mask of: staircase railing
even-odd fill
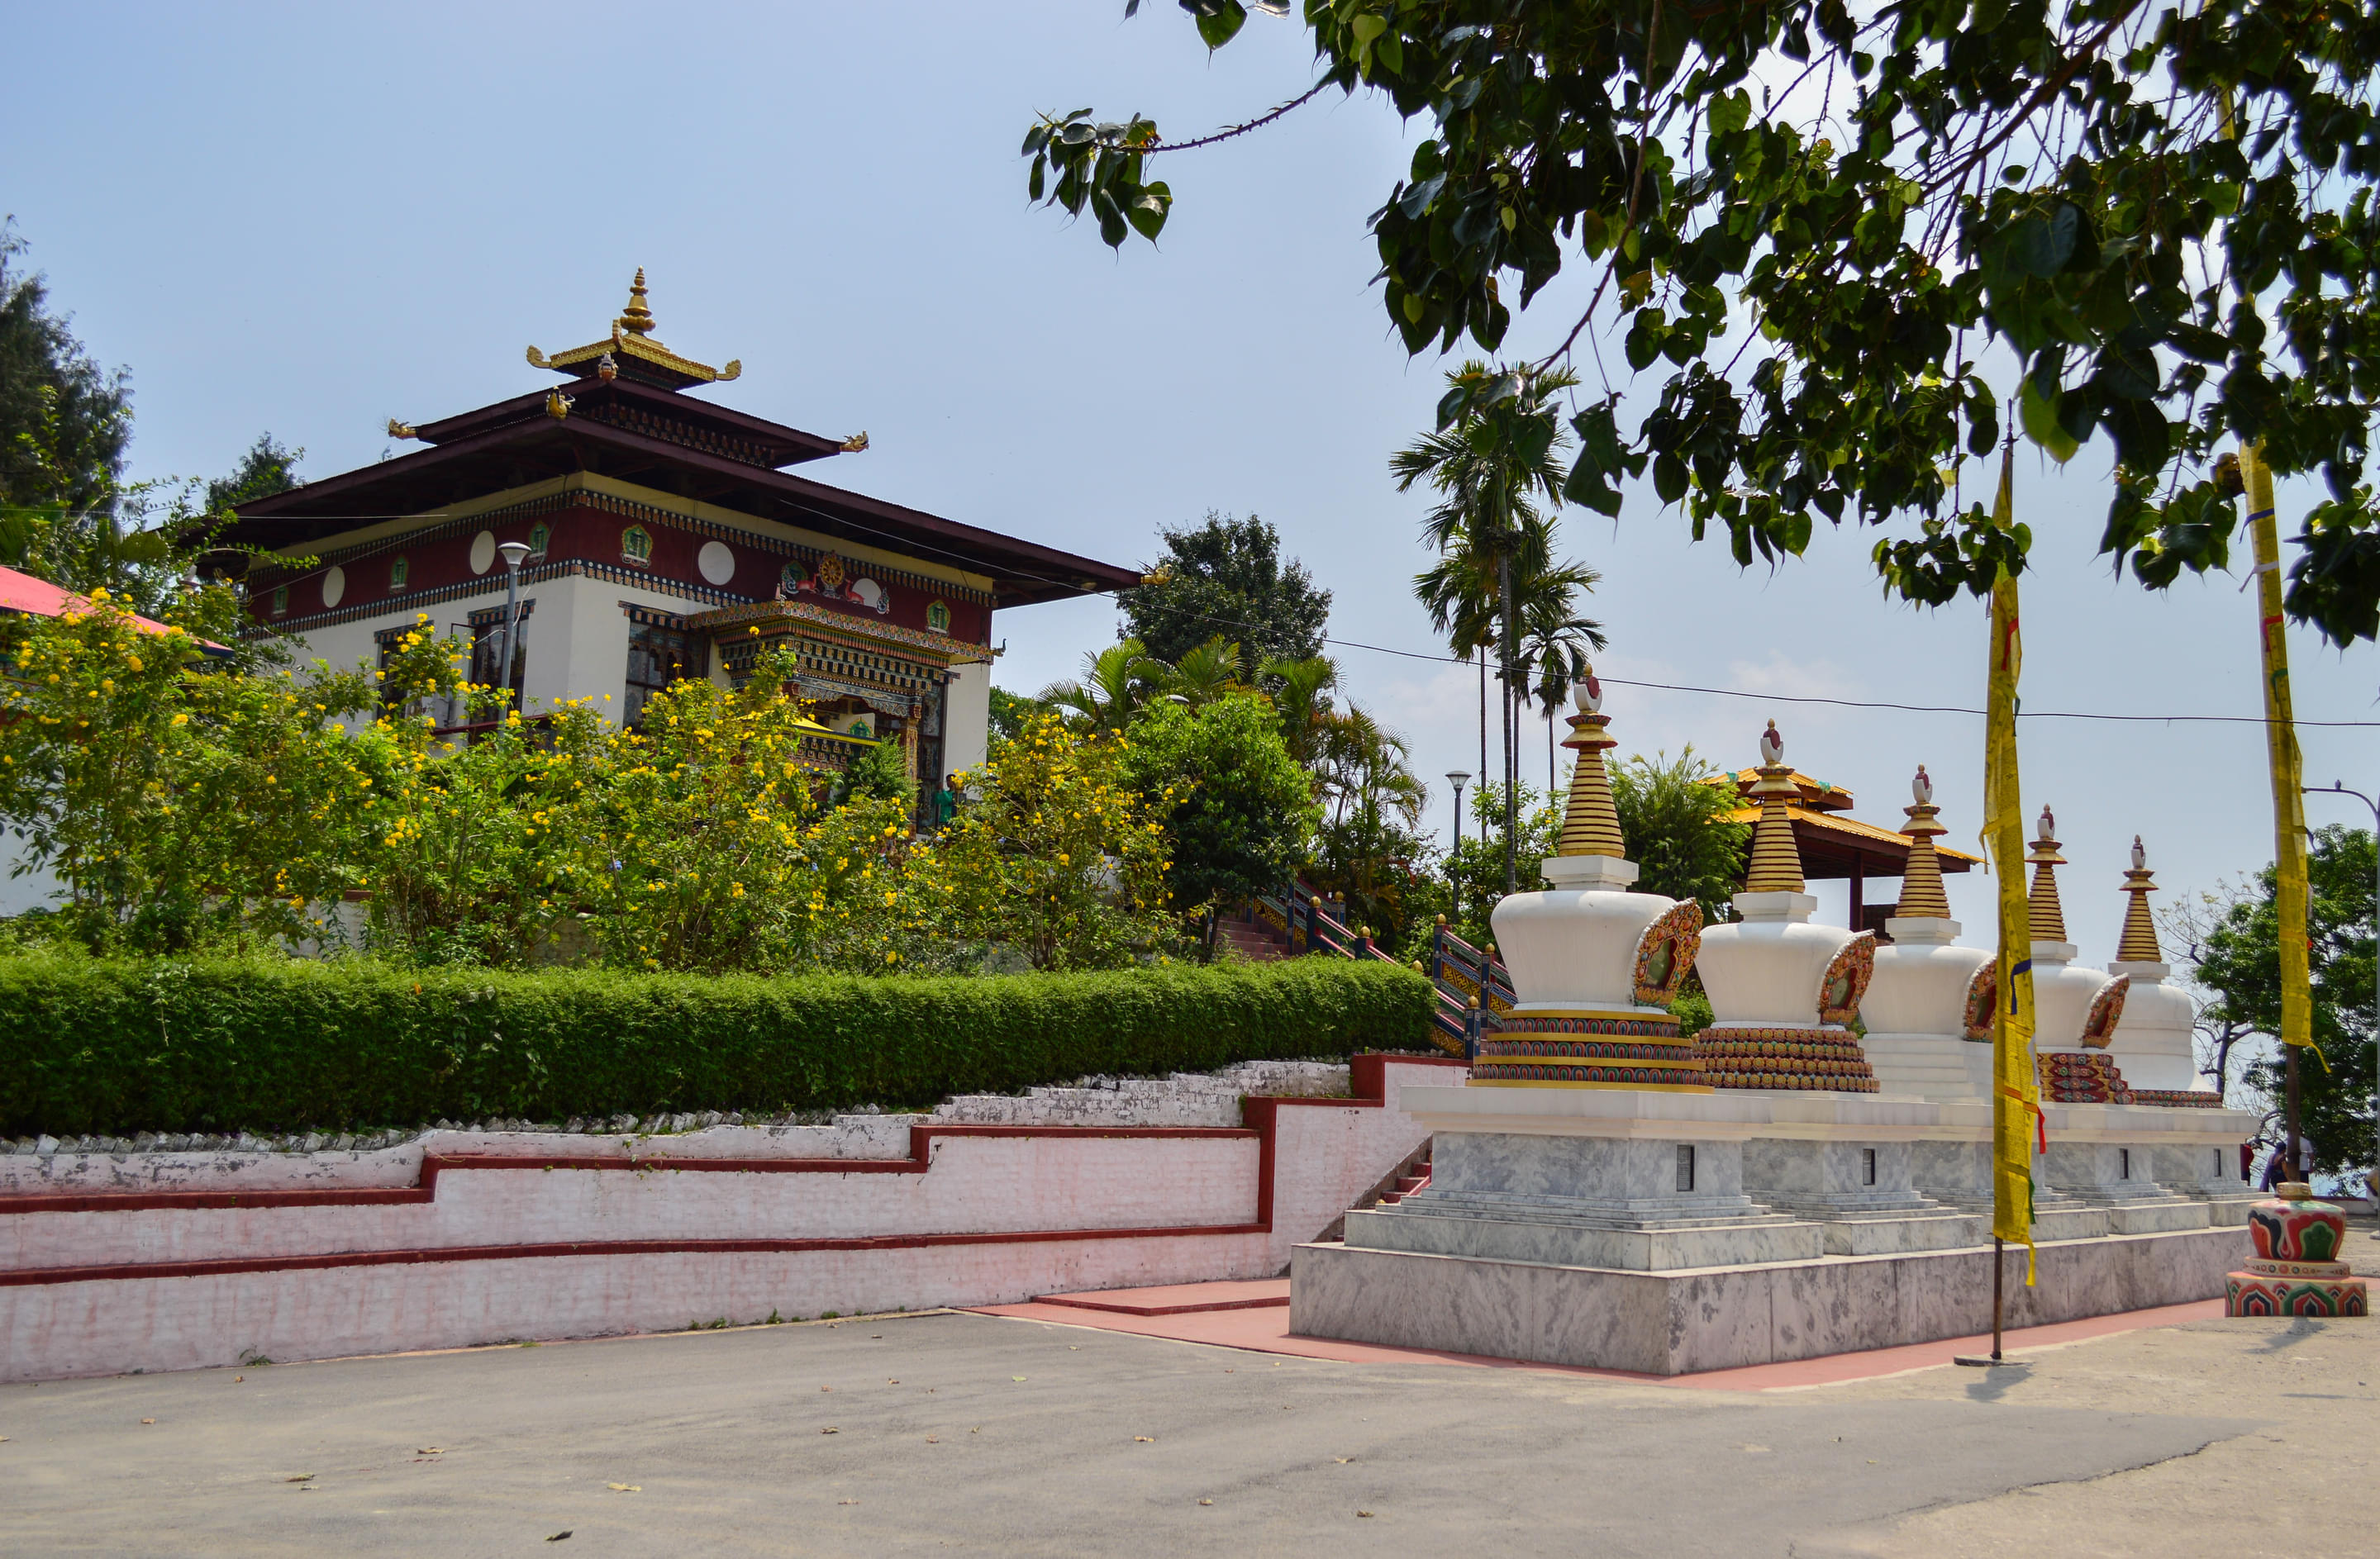
[[[1492,950],[1476,949],[1440,924],[1435,929],[1423,972],[1431,979],[1436,997],[1432,1017],[1432,1037],[1444,1050],[1469,1058],[1475,1055],[1481,1032],[1496,1028],[1499,1016],[1511,1010],[1516,999],[1508,972]],[[1254,899],[1245,911],[1249,922],[1268,926],[1281,937],[1292,956],[1312,953],[1392,962],[1397,961],[1374,942],[1366,928],[1348,925],[1343,902],[1327,899],[1300,878]]]

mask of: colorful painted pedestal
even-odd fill
[[[2345,1219],[2338,1206],[2312,1198],[2311,1188],[2299,1182],[2280,1185],[2276,1198],[2251,1208],[2248,1222],[2256,1254],[2242,1270],[2227,1275],[2227,1316],[2362,1317],[2369,1314],[2365,1279],[2351,1275],[2346,1263],[2335,1259],[2344,1245]]]

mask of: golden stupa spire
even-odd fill
[[[2036,825],[2036,838],[2028,858],[2034,867],[2029,900],[2032,939],[2063,944],[2069,940],[2053,868],[2067,863],[2058,852],[2059,842],[2053,837],[2056,825],[2051,808],[2045,804]]]
[[[1937,820],[1938,810],[1933,804],[1933,785],[1921,763],[1911,786],[1915,804],[1904,809],[1910,820],[1901,832],[1912,840],[1895,914],[1900,919],[1949,919],[1950,914],[1933,838],[1948,832]]]
[[[1759,743],[1764,762],[1756,770],[1760,778],[1748,793],[1760,800],[1761,813],[1754,836],[1748,878],[1743,890],[1748,893],[1783,892],[1801,893],[1805,891],[1801,862],[1786,802],[1800,795],[1790,767],[1784,764],[1782,739],[1771,719]]]
[[[1572,698],[1578,713],[1569,719],[1572,733],[1561,744],[1577,752],[1557,853],[1560,856],[1606,856],[1625,860],[1626,854],[1603,754],[1618,743],[1604,734],[1609,718],[1600,713],[1600,684],[1589,668],[1572,686]]]
[[[615,321],[619,328],[641,336],[650,334],[655,328],[656,322],[648,304],[646,276],[640,265],[637,270],[631,285],[629,300],[620,318]]]
[[[636,272],[625,308],[611,323],[606,339],[549,356],[532,344],[527,348],[527,360],[535,367],[582,378],[592,377],[607,384],[624,379],[670,390],[681,390],[697,384],[732,381],[741,376],[740,360],[732,359],[722,368],[714,369],[669,350],[653,333],[657,324],[649,304],[645,272],[640,266]]]
[[[2136,835],[2131,849],[2131,867],[2126,874],[2125,894],[2130,895],[2116,957],[2119,962],[2163,962],[2162,952],[2145,896],[2155,889],[2151,870],[2146,867],[2145,853],[2140,837]]]

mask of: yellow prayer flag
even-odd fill
[[[2022,865],[2025,849],[2015,726],[2022,658],[2017,579],[2003,572],[1992,588],[1984,844],[1998,877],[1998,956],[1994,1035],[1994,1237],[2028,1247],[2027,1287],[2034,1282],[2033,1151],[2036,1124],[2042,1118],[2032,1040],[2035,1026],[2030,914]],[[2012,443],[2005,453],[1994,519],[2003,531],[2012,524]]]

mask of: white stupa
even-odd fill
[[[1872,978],[1861,1006],[1864,1050],[1882,1093],[1946,1101],[1988,1100],[1992,1068],[1985,971],[1995,960],[1989,949],[1955,945],[1962,927],[1951,918],[1933,840],[1946,831],[1937,820],[1931,780],[1921,764],[1912,783],[1912,802],[1903,833],[1912,840],[1895,914],[1885,923],[1892,944],[1877,949]],[[1985,1021],[1983,1043],[1970,1037],[1979,1025],[1977,1006]]]

